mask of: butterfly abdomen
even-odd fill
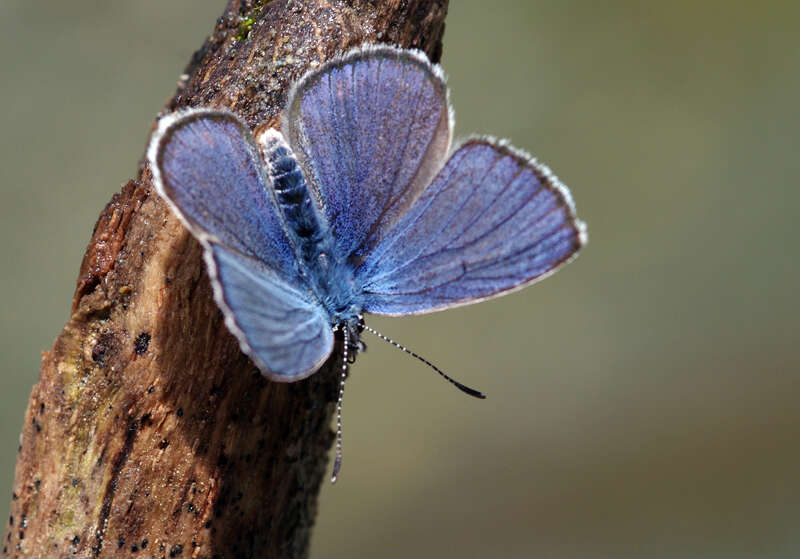
[[[297,161],[288,146],[277,131],[270,130],[262,135],[260,143],[272,178],[274,190],[280,210],[299,250],[304,256],[313,257],[319,246],[329,236],[327,225],[317,211],[312,200],[307,184]]]
[[[338,255],[331,231],[325,218],[314,203],[307,183],[297,160],[281,135],[277,131],[269,130],[260,137],[260,144],[269,169],[277,202],[296,246],[299,258],[303,265],[301,271],[324,307],[331,316],[334,323],[342,319],[353,320],[361,308],[356,305],[352,266],[347,265]]]

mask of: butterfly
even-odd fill
[[[387,339],[364,324],[363,313],[394,316],[426,313],[477,302],[530,285],[573,259],[586,241],[586,226],[578,219],[570,193],[546,166],[505,142],[482,136],[470,137],[451,148],[454,118],[443,73],[420,51],[370,45],[347,52],[306,73],[293,85],[284,108],[281,130],[269,129],[254,137],[247,125],[226,109],[194,108],[161,117],[147,152],[155,188],[202,246],[216,301],[228,327],[255,365],[271,380],[291,383],[315,373],[333,352],[337,330],[342,336],[342,378],[337,411],[337,453],[333,481],[341,463],[341,399],[347,367],[361,348],[360,334],[366,329]],[[435,369],[455,385],[474,396],[482,396]]]

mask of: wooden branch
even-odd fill
[[[327,453],[334,438],[329,425],[338,383],[332,362],[305,381],[284,385],[264,380],[227,331],[213,299],[198,245],[153,191],[150,171],[141,163],[138,176],[115,195],[100,216],[80,269],[71,318],[49,352],[44,353],[40,377],[31,394],[18,454],[10,517],[2,557],[141,557],[306,557],[319,488],[326,477]],[[276,122],[289,85],[309,67],[363,42],[386,42],[425,50],[436,61],[440,55],[447,0],[289,0],[261,1],[231,0],[210,37],[194,57],[166,111],[187,106],[227,106],[253,126]]]

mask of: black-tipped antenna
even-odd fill
[[[341,468],[342,462],[342,403],[348,364],[349,331],[347,327],[342,328],[344,335],[344,340],[342,362],[342,369],[339,392],[337,402],[337,421],[336,444],[335,459],[331,479],[331,483],[335,483]]]
[[[447,375],[443,371],[427,360],[409,349],[364,324],[363,328],[378,337],[424,363],[430,367],[446,380],[463,392],[471,396],[482,399],[486,398],[486,394],[466,386]]]

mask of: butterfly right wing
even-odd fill
[[[298,271],[295,248],[288,237],[277,207],[261,155],[248,127],[231,113],[206,109],[196,109],[169,116],[161,120],[148,152],[156,189],[202,244],[217,303],[223,312],[228,327],[265,376],[280,381],[298,380],[315,372],[332,351],[333,335],[325,313]]]
[[[356,273],[365,295],[364,310],[375,314],[396,315],[419,314],[477,302],[521,288],[545,277],[574,258],[586,241],[586,227],[577,217],[569,191],[547,168],[526,154],[501,142],[485,138],[472,138],[456,150],[429,187],[369,256]]]

